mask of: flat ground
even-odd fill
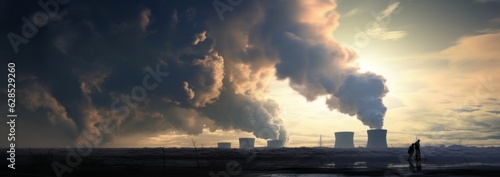
[[[220,177],[233,176],[497,176],[500,172],[500,147],[485,148],[463,147],[450,147],[446,148],[428,147],[422,147],[423,160],[418,162],[407,160],[406,148],[372,149],[357,148],[353,149],[315,148],[289,148],[271,149],[259,148],[250,150],[203,148],[199,149],[187,148],[108,148],[85,149],[81,151],[62,149],[16,149],[16,170],[7,169],[8,161],[3,160],[4,167],[1,176],[57,176],[53,169],[52,164],[58,163],[70,172],[66,172],[61,176],[216,176]],[[2,157],[7,158],[6,152]],[[8,149],[2,149],[4,153]]]

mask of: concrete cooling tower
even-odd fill
[[[335,132],[335,148],[354,148],[353,138],[354,136],[354,132]]]
[[[229,142],[220,142],[216,145],[218,145],[218,149],[230,149],[231,147],[231,143]]]
[[[387,133],[387,130],[383,129],[374,129],[372,130],[367,130],[368,136],[368,140],[366,148],[388,148],[387,143],[386,137]]]
[[[255,138],[239,138],[239,148],[242,149],[253,149],[254,147]]]
[[[284,147],[284,145],[283,140],[268,140],[267,143],[267,147],[270,148],[280,148]]]

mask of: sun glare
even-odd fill
[[[373,63],[375,62],[373,59],[365,57],[361,57],[358,59],[358,63],[361,72],[373,72],[377,73],[382,72],[377,65]]]

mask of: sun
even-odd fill
[[[364,56],[360,56],[362,57],[358,58],[357,63],[360,69],[359,71],[362,72],[369,72],[380,73],[384,71],[376,64],[376,60],[373,58],[369,58]]]

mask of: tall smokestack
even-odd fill
[[[354,136],[354,132],[335,132],[335,148],[354,148],[353,138]]]
[[[239,138],[239,148],[242,149],[253,149],[254,147],[255,138]]]
[[[366,148],[388,148],[386,138],[387,130],[383,129],[374,129],[372,130],[367,130],[368,136],[368,140]]]
[[[218,149],[230,149],[231,147],[231,143],[229,142],[219,142],[218,145]]]
[[[268,140],[267,143],[268,146],[266,147],[271,148],[280,148],[284,147],[284,143],[283,140]]]

